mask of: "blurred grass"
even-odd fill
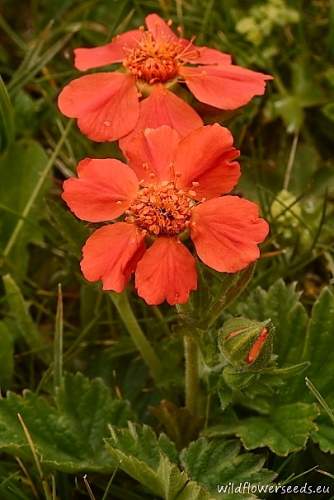
[[[84,283],[79,270],[80,249],[89,229],[68,214],[60,199],[61,181],[70,175],[79,159],[89,155],[101,157],[119,154],[114,144],[95,144],[86,139],[57,110],[56,97],[63,85],[78,74],[72,66],[72,48],[84,45],[98,45],[106,42],[115,34],[142,24],[147,13],[155,11],[182,27],[187,37],[195,35],[198,42],[232,53],[235,61],[239,64],[273,74],[275,78],[264,97],[256,100],[244,109],[224,115],[223,122],[233,130],[237,146],[242,150],[243,178],[237,192],[259,201],[272,229],[251,285],[267,286],[282,275],[287,281],[297,280],[305,303],[313,302],[322,287],[333,280],[334,270],[334,163],[333,154],[334,128],[334,2],[326,0],[257,0],[156,0],[3,0],[0,18],[0,71],[4,84],[0,86],[0,213],[0,253],[1,275],[12,275],[12,292],[2,284],[1,310],[3,327],[12,341],[2,343],[11,360],[15,343],[14,366],[0,372],[0,387],[21,391],[24,387],[52,394],[54,376],[56,385],[61,383],[61,362],[68,371],[80,370],[90,376],[101,376],[113,389],[132,401],[134,407],[144,420],[153,421],[146,408],[160,400],[160,392],[152,388],[148,373],[110,300],[98,287]],[[167,353],[166,379],[170,380],[174,399],[179,400],[182,382],[181,343],[173,328],[175,313],[165,306],[149,310],[134,294],[131,300],[140,324],[154,344],[160,357]],[[0,461],[0,493],[6,481],[6,498],[31,498],[38,483],[37,471],[28,471],[33,477],[31,484],[15,461]],[[78,498],[88,496],[85,484],[64,476],[56,478],[65,500],[74,490]],[[125,498],[123,487],[114,485],[114,498]],[[293,201],[285,203],[280,195],[283,188],[289,191]],[[51,364],[56,324],[55,374]],[[60,301],[57,306],[59,282],[62,286],[63,322]],[[31,338],[24,339],[19,329],[23,320],[28,327],[23,332]],[[276,199],[283,209],[274,215],[272,207]],[[42,341],[37,350],[35,336],[37,332]],[[12,307],[14,299],[19,301],[19,307]],[[61,361],[61,341],[65,353]],[[105,487],[98,484],[99,492]]]

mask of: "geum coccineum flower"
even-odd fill
[[[218,271],[232,273],[239,271],[259,257],[258,244],[263,241],[268,232],[268,223],[259,217],[257,205],[238,196],[226,195],[236,184],[240,175],[240,167],[236,159],[240,153],[233,146],[232,134],[225,128],[215,124],[197,129],[181,140],[177,132],[167,126],[141,131],[123,150],[129,165],[115,159],[85,159],[78,164],[77,176],[64,181],[63,199],[78,218],[95,223],[111,221],[122,216],[120,221],[104,225],[93,232],[83,247],[82,272],[88,281],[102,280],[104,290],[122,291],[134,271],[137,293],[149,304],[158,304],[166,300],[169,304],[184,303],[188,300],[190,291],[197,288],[196,260],[182,241],[189,235],[201,260],[208,266]]]
[[[249,70],[232,64],[230,55],[208,47],[197,47],[191,41],[178,37],[158,15],[151,14],[146,17],[146,29],[137,29],[116,36],[111,43],[95,48],[79,48],[75,50],[75,67],[80,70],[85,70],[115,63],[122,63],[122,70],[88,74],[72,81],[60,93],[58,103],[60,110],[68,117],[77,118],[79,129],[91,139],[97,141],[111,141],[120,139],[133,131],[167,125],[175,129],[183,136],[202,125],[202,119],[186,102],[169,90],[174,88],[176,83],[185,84],[199,101],[221,109],[232,110],[248,103],[253,96],[264,94],[265,82],[270,76]],[[148,95],[140,101],[142,95]]]

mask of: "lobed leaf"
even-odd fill
[[[129,424],[128,429],[111,429],[112,437],[107,440],[109,450],[114,460],[118,462],[120,468],[147,488],[151,493],[167,500],[211,500],[222,498],[217,491],[217,486],[231,482],[237,484],[246,480],[255,484],[267,484],[275,478],[275,473],[263,468],[265,457],[248,453],[240,453],[240,443],[235,440],[216,440],[209,442],[205,437],[193,442],[181,452],[180,458],[183,471],[178,467],[178,457],[174,446],[163,433],[158,438],[150,428],[146,426],[139,427]],[[227,499],[252,498],[256,497],[235,494],[222,496]]]
[[[313,307],[305,341],[303,355],[303,360],[312,362],[306,374],[319,391],[326,399],[329,405],[334,405],[334,393],[332,367],[334,363],[334,353],[332,347],[334,339],[334,294],[330,289],[324,288]]]
[[[111,429],[112,437],[107,440],[107,446],[110,454],[114,461],[118,463],[121,469],[144,486],[155,495],[166,500],[201,500],[213,500],[213,497],[204,488],[190,480],[186,472],[180,470],[177,464],[177,455],[175,447],[163,433],[158,439],[152,429],[147,426],[136,427],[130,423],[128,429]]]
[[[200,438],[189,445],[189,447],[183,451],[181,457],[184,468],[191,478],[214,492],[218,484],[227,484],[230,482],[237,484],[247,481],[256,484],[268,484],[275,478],[275,473],[263,468],[265,460],[264,456],[247,453],[240,453],[240,443],[236,440],[222,440],[222,439],[210,441],[204,438]]]
[[[318,444],[322,451],[326,453],[334,454],[334,423],[325,415],[321,415],[317,421],[317,425],[318,429],[314,432],[313,432],[311,436],[313,441]]]
[[[261,447],[269,447],[276,455],[285,456],[292,452],[298,451],[304,448],[308,440],[310,433],[316,431],[317,427],[314,421],[319,414],[318,407],[314,404],[308,404],[299,402],[286,405],[276,405],[268,415],[257,416],[240,419],[234,415],[223,425],[208,429],[206,436],[215,437],[231,434],[236,434],[241,440],[246,449],[250,450]]]
[[[89,380],[79,373],[75,375],[67,374],[64,378],[64,385],[58,389],[54,406],[45,398],[28,391],[21,396],[8,392],[7,397],[0,400],[0,450],[27,459],[31,459],[31,452],[17,415],[20,414],[30,434],[41,464],[57,470],[74,473],[82,471],[110,473],[114,467],[114,463],[104,446],[104,439],[108,434],[108,425],[123,426],[133,416],[126,401],[112,399],[108,389],[100,379]]]
[[[271,318],[276,327],[276,347],[275,351],[278,355],[278,366],[288,367],[288,363],[295,363],[302,368],[304,363],[305,370],[290,379],[289,383],[281,387],[276,395],[277,402],[273,405],[272,400],[268,397],[262,402],[271,422],[277,411],[277,405],[288,405],[292,409],[304,404],[309,407],[314,398],[306,386],[304,376],[309,378],[330,407],[334,407],[334,393],[331,368],[334,362],[334,353],[332,347],[334,336],[334,293],[328,288],[324,288],[313,306],[310,318],[299,300],[299,295],[296,291],[294,285],[286,286],[283,281],[279,279],[267,292],[258,288],[240,307],[242,312],[258,319]],[[313,441],[317,442],[323,451],[334,453],[333,425],[323,410],[323,415],[317,421],[317,428],[309,427]],[[263,429],[267,429],[266,441],[275,440],[275,434],[270,438],[273,429],[261,420],[258,425],[264,425]],[[305,432],[308,427],[304,422],[303,428]],[[246,418],[245,425],[251,423]],[[274,443],[272,449],[278,449]],[[285,452],[289,447],[287,443]],[[291,442],[291,452],[293,447]]]

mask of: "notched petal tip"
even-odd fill
[[[94,159],[86,158],[80,162],[77,168],[78,177],[73,177],[64,181],[62,197],[69,207],[78,218],[91,222],[101,222],[113,220],[123,214],[130,205],[137,193],[139,184],[135,173],[126,165],[118,160],[112,159]]]
[[[266,75],[235,65],[230,64],[228,65],[216,65],[193,67],[184,67],[180,68],[180,74],[184,79],[188,88],[199,101],[217,108],[227,110],[233,110],[245,105],[250,101],[253,97],[263,95],[265,91],[266,81],[271,79],[270,75]]]
[[[72,81],[64,87],[58,98],[58,107],[64,115],[78,120],[78,126],[83,134],[95,141],[102,142],[116,140],[126,135],[134,129],[139,116],[139,103],[134,78],[130,75],[115,72],[99,73],[86,75]]]
[[[194,243],[198,255],[205,264],[220,272],[232,273],[240,271],[259,258],[260,252],[258,246],[268,236],[269,226],[267,222],[259,216],[258,206],[254,203],[239,197],[228,195],[205,202],[194,209],[191,230],[191,237]]]
[[[152,13],[145,17],[145,22],[148,29],[156,41],[161,40],[176,40],[178,39],[177,35],[173,32],[169,26],[157,13]]]
[[[142,33],[138,28],[118,35],[109,43],[97,47],[87,48],[80,48],[74,49],[74,65],[78,70],[83,71],[103,66],[122,62],[126,55],[128,50],[136,46],[142,36]]]
[[[212,198],[230,192],[237,183],[240,176],[240,167],[238,163],[234,161],[239,155],[239,151],[233,147],[233,137],[230,131],[218,124],[214,124],[201,127],[192,132],[181,141],[177,149],[175,161],[175,171],[179,172],[179,176],[177,180],[178,187],[186,189],[192,189],[193,183],[197,183],[195,197],[198,201],[204,198]]]
[[[137,265],[137,263],[142,257],[145,251],[144,237],[133,224],[128,224],[124,222],[119,222],[114,224],[104,226],[96,230],[87,240],[83,248],[83,258],[80,264],[83,275],[89,281],[93,282],[102,280],[104,290],[111,290],[122,293]]]
[[[138,178],[150,183],[154,183],[173,180],[173,176],[172,165],[175,157],[175,153],[180,137],[177,131],[166,125],[155,128],[147,128],[139,132],[124,144],[121,147],[123,153],[129,161],[129,165],[133,168],[136,173]]]
[[[147,251],[142,259],[138,263],[135,275],[135,284],[139,296],[143,298],[149,305],[156,305],[160,304],[166,300],[171,305],[186,303],[189,299],[189,295],[192,290],[196,290],[197,286],[197,276],[195,260],[189,251],[180,241],[175,238],[159,237]]]

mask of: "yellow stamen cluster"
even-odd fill
[[[182,190],[176,188],[174,182],[166,182],[159,185],[151,185],[145,186],[140,190],[136,199],[127,212],[126,221],[135,223],[140,228],[147,231],[151,235],[156,236],[160,235],[173,236],[183,232],[189,226],[192,208],[195,202],[187,193]]]
[[[152,34],[148,32],[144,32],[143,37],[135,48],[129,50],[127,55],[123,62],[124,67],[136,77],[150,84],[161,82],[163,83],[176,77],[180,63],[179,58],[180,54],[184,51],[184,47],[178,42],[163,40],[158,41],[154,40]]]

